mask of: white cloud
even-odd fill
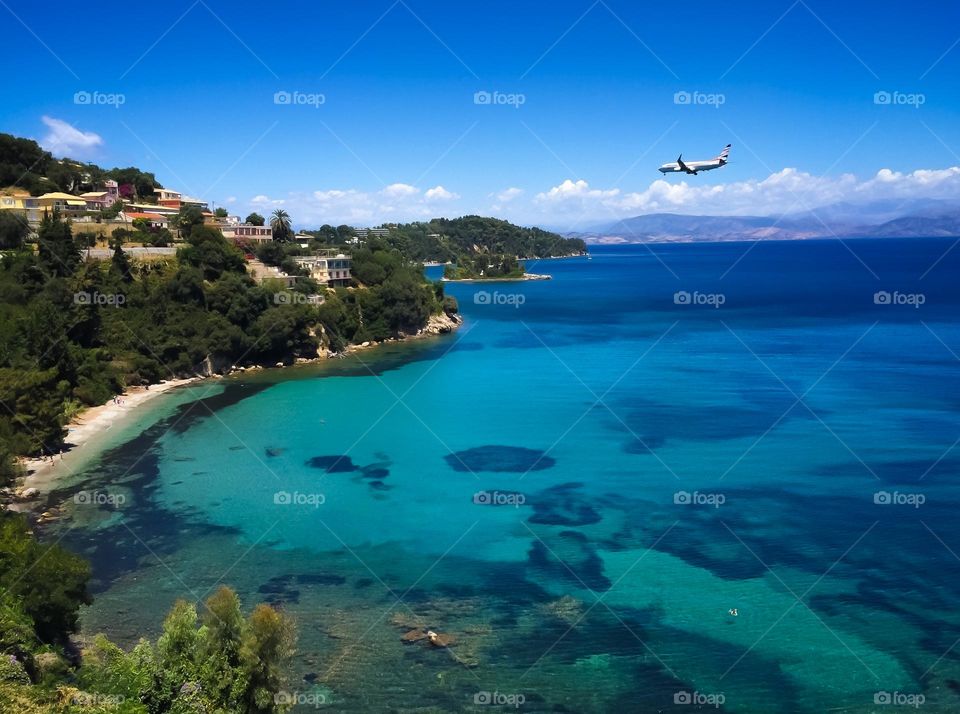
[[[286,200],[281,199],[272,199],[265,195],[259,194],[250,199],[249,203],[254,206],[258,207],[283,206]]]
[[[69,156],[75,158],[87,155],[92,149],[103,144],[103,140],[97,133],[81,131],[65,121],[47,116],[42,116],[41,120],[48,128],[48,132],[40,142],[45,149],[58,156]]]
[[[519,197],[524,193],[523,189],[514,187],[510,187],[496,194],[496,199],[502,203],[507,203]]]
[[[726,183],[703,184],[699,178],[675,180],[656,179],[645,190],[625,193],[616,188],[604,189],[593,188],[584,180],[568,180],[536,195],[532,206],[543,216],[590,220],[662,212],[722,215],[776,215],[807,210],[839,201],[861,202],[882,199],[939,198],[960,199],[960,167],[933,170],[921,169],[906,174],[883,168],[865,181],[847,173],[834,177],[820,177],[792,168],[785,168],[765,178]]]
[[[308,192],[293,192],[283,199],[274,199],[265,195],[256,196],[249,201],[252,207],[285,203],[297,226],[318,226],[324,224],[340,225],[344,223],[360,227],[379,224],[388,221],[427,220],[443,214],[436,207],[438,203],[459,200],[460,195],[440,185],[422,192],[416,187],[402,183],[394,183],[378,191],[364,191],[356,189],[327,189]]]
[[[427,190],[424,195],[427,200],[454,200],[460,198],[459,194],[454,193],[447,190],[441,185]]]
[[[236,203],[238,197],[234,196],[228,196],[223,202],[229,205],[230,204]]]
[[[400,183],[394,183],[383,189],[382,193],[387,196],[396,197],[402,197],[414,195],[420,192],[417,188],[408,184]]]

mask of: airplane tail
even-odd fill
[[[722,164],[727,163],[728,159],[729,151],[730,153],[731,144],[727,144],[720,153],[717,158]]]

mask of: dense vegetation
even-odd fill
[[[444,274],[448,280],[520,278],[525,274],[525,269],[522,263],[512,255],[496,254],[483,254],[474,256],[470,255],[460,257],[457,262],[446,266]]]
[[[323,305],[310,304],[305,297],[320,288],[306,277],[290,292],[267,283],[258,286],[248,275],[242,253],[224,239],[218,230],[195,222],[175,258],[138,263],[130,259],[116,239],[111,261],[85,261],[69,223],[49,215],[38,229],[36,252],[31,246],[5,254],[0,262],[0,401],[11,408],[0,412],[0,478],[11,473],[9,454],[51,454],[63,447],[64,425],[80,408],[105,402],[126,386],[221,370],[232,365],[268,365],[316,356],[322,346],[339,352],[347,344],[379,340],[419,330],[444,306],[442,287],[429,284],[418,269],[385,243],[375,244],[356,252],[353,260],[359,287],[326,292]]]
[[[245,618],[237,594],[223,586],[206,601],[200,614],[192,603],[177,601],[164,622],[162,634],[154,644],[144,639],[128,653],[99,634],[78,654],[68,638],[77,631],[79,607],[91,601],[86,589],[90,573],[87,563],[56,545],[42,545],[34,540],[23,517],[0,513],[0,712],[27,714],[34,712],[120,712],[127,714],[234,712],[261,714],[286,711],[282,671],[295,649],[295,631],[290,618],[266,605],[259,605]]]
[[[28,191],[34,196],[53,191],[73,193],[96,190],[106,178],[118,181],[121,197],[142,200],[153,200],[153,189],[160,186],[154,175],[133,167],[125,168],[103,169],[95,164],[66,159],[56,159],[32,140],[0,133],[0,188],[18,187]]]

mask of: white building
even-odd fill
[[[295,260],[300,267],[306,269],[314,280],[332,287],[345,286],[351,281],[352,257],[341,253],[333,254],[295,257]]]

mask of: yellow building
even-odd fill
[[[85,200],[79,197],[60,192],[52,192],[40,196],[36,198],[41,212],[51,212],[57,211],[65,216],[80,213],[87,211],[87,205]]]
[[[30,196],[27,192],[18,192],[10,195],[0,195],[0,210],[8,210],[13,211],[22,216],[30,223],[38,223],[43,215],[39,205],[38,199]]]

